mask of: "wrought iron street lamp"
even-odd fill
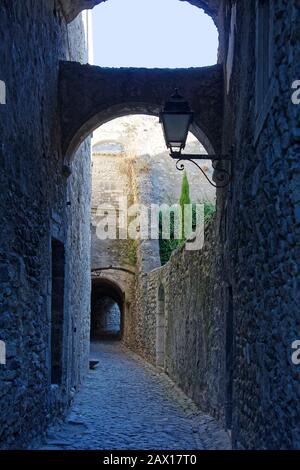
[[[190,107],[189,103],[179,93],[176,88],[175,92],[166,103],[160,114],[160,122],[162,126],[167,148],[170,149],[170,156],[177,161],[176,166],[180,171],[184,170],[184,161],[190,161],[199,169],[212,186],[219,188],[224,188],[230,183],[231,179],[230,172],[217,166],[218,161],[231,160],[230,155],[182,154],[182,150],[185,148],[189,130],[194,121],[194,114]],[[212,164],[215,172],[214,178],[217,183],[215,184],[211,181],[198,163],[193,160],[212,160]]]
[[[171,154],[180,153],[185,147],[190,126],[193,122],[193,113],[188,103],[179,93],[177,89],[169,101],[165,105],[164,109],[160,115],[160,123],[161,121],[167,147],[171,150]]]

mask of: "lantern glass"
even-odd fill
[[[176,90],[169,101],[166,103],[164,108],[160,114],[160,118],[167,147],[174,151],[180,152],[181,150],[185,148],[187,138],[190,126],[193,121],[193,113],[190,108],[189,103]]]
[[[165,138],[167,147],[169,148],[184,149],[186,142],[191,122],[191,114],[184,114],[164,113],[161,119]]]

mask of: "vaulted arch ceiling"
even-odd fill
[[[120,309],[122,310],[124,299],[124,294],[121,288],[118,284],[107,278],[92,278],[92,285],[93,288],[92,293],[92,297],[97,296],[106,296],[111,298],[118,304]]]
[[[136,69],[132,68],[110,69],[87,65],[83,65],[73,62],[60,62],[60,107],[62,150],[67,162],[71,159],[73,154],[86,137],[98,127],[114,118],[130,114],[143,114],[158,115],[166,99],[173,93],[175,88],[179,88],[184,97],[188,100],[194,112],[195,124],[201,143],[212,153],[218,153],[221,148],[221,136],[223,109],[223,70],[221,64],[209,67],[185,69]]]
[[[59,0],[62,6],[65,15],[68,22],[70,22],[83,10],[87,9],[91,9],[95,6],[108,0]],[[181,1],[187,1],[191,4],[204,9],[204,11],[212,17],[216,24],[218,23],[218,11],[221,1],[222,0],[178,0]]]

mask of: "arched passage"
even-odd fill
[[[71,22],[79,13],[85,9],[90,9],[108,0],[60,0],[65,15],[68,22]],[[221,0],[178,0],[181,1],[186,1],[193,5],[203,9],[208,15],[210,15],[218,26],[218,14]]]
[[[195,129],[202,143],[210,153],[217,153],[221,151],[221,136],[223,113],[223,71],[221,65],[191,69],[105,69],[98,67],[74,63],[62,62],[60,66],[60,101],[62,150],[65,157],[65,163],[69,164],[76,150],[89,134],[98,127],[114,118],[130,114],[145,114],[158,115],[163,105],[173,92],[175,88],[179,88],[181,92],[189,102],[195,114]]]
[[[125,303],[124,294],[118,285],[110,280],[106,279],[94,279],[92,282],[91,309],[91,339],[96,340],[108,338],[111,339],[121,339],[123,328]]]

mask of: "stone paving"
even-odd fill
[[[160,450],[230,449],[229,437],[212,418],[200,412],[193,402],[183,394],[164,373],[160,372],[124,347],[121,343],[115,342],[92,343],[91,358],[101,361],[95,370],[90,370],[84,385],[76,396],[72,409],[65,422],[49,429],[47,440],[42,449],[86,450],[107,449],[105,450],[118,449],[123,450],[140,449],[147,450],[151,449]]]

